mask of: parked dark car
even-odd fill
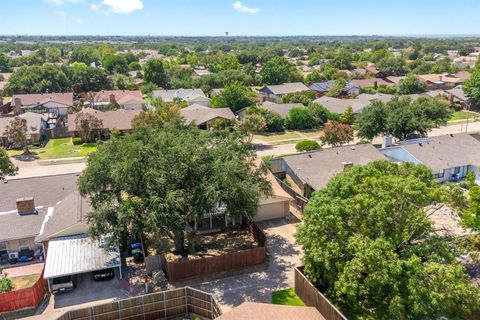
[[[93,280],[98,281],[109,280],[113,278],[115,274],[113,268],[107,268],[109,269],[105,269],[92,272],[93,278]]]

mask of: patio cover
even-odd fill
[[[120,253],[117,247],[113,250],[108,250],[105,237],[100,240],[95,240],[85,234],[56,238],[49,240],[44,273],[44,278],[47,279],[70,275],[85,273],[108,268],[121,267]]]

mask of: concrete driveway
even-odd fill
[[[271,293],[276,290],[293,287],[294,283],[294,276],[293,267],[300,265],[302,254],[301,248],[295,244],[294,235],[298,222],[288,222],[283,219],[279,219],[257,223],[267,235],[268,247],[268,260],[267,264],[253,269],[249,272],[244,272],[237,275],[205,282],[190,282],[185,284],[213,294],[224,312],[246,301],[264,302],[271,303]]]

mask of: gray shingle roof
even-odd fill
[[[267,101],[261,104],[260,107],[276,113],[280,115],[282,118],[286,118],[290,110],[294,108],[305,108],[303,104],[299,103],[293,103],[279,104]]]
[[[356,165],[364,165],[375,160],[388,160],[383,154],[370,144],[362,144],[364,145],[344,146],[340,147],[323,149],[319,151],[312,152],[289,156],[282,158],[287,166],[305,183],[306,183],[314,189],[318,190],[326,186],[335,175],[343,170],[343,166],[342,162],[350,162]]]
[[[194,104],[182,109],[181,108],[180,113],[187,123],[195,122],[196,125],[200,125],[212,120],[216,118],[222,118],[228,120],[234,119],[235,117],[232,111],[228,108],[211,108],[196,104]]]
[[[36,206],[52,206],[76,190],[77,174],[69,174],[65,175],[61,175],[22,179],[10,180],[0,183],[0,212],[15,210],[16,208],[16,204],[15,199],[23,197],[33,197]]]
[[[18,215],[16,211],[10,212],[4,212],[0,213],[0,242],[4,241],[34,237],[39,234],[43,222],[47,211],[46,207],[41,209],[37,209],[38,213],[34,214],[24,215]],[[12,200],[15,202],[15,199]]]
[[[409,143],[401,145],[401,147],[422,163],[426,165],[434,171],[468,165],[480,166],[480,141],[467,133],[459,133],[461,134],[446,135],[416,140],[415,143]],[[422,142],[421,146],[418,142]]]
[[[264,87],[269,90],[274,94],[277,95],[281,95],[285,94],[292,93],[307,91],[310,89],[302,83],[300,82],[294,82],[292,83],[286,83],[279,85],[268,85]],[[264,89],[260,90],[261,91]]]
[[[161,98],[165,102],[171,102],[177,99],[188,101],[196,100],[198,99],[205,100],[209,100],[201,89],[174,89],[170,90],[153,90],[152,95],[153,99]]]

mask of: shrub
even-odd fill
[[[12,290],[13,288],[13,284],[11,280],[11,279],[4,277],[0,277],[0,293],[4,292],[8,292]]]
[[[81,145],[82,143],[82,139],[79,137],[75,137],[73,138],[72,139],[73,145]]]
[[[304,140],[298,143],[297,143],[295,147],[297,151],[311,151],[320,149],[321,147],[316,141],[310,140]]]

